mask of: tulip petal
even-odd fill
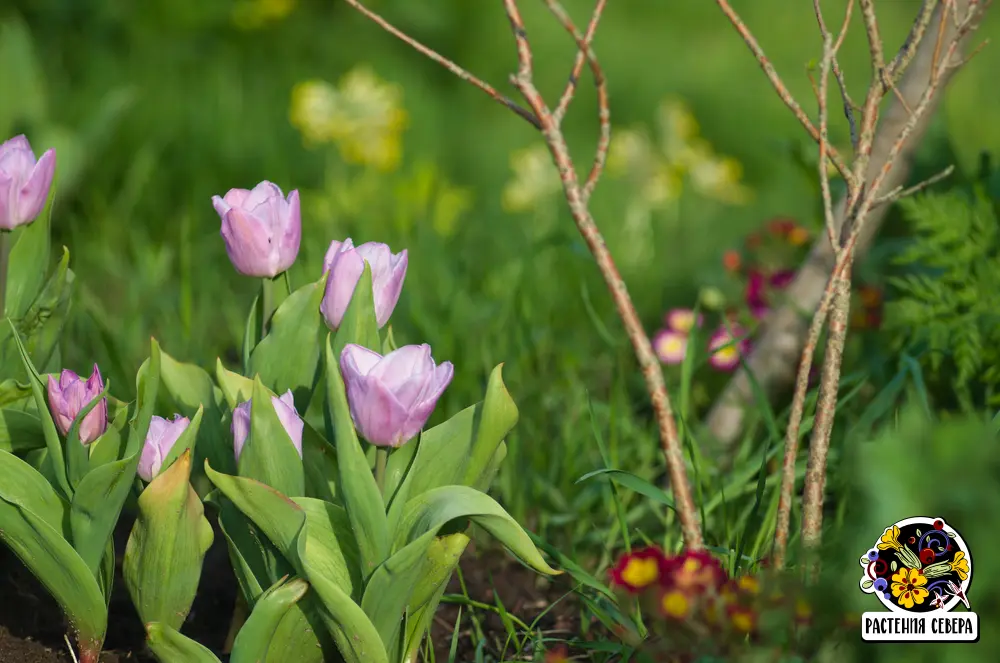
[[[221,231],[229,258],[238,271],[247,276],[262,277],[273,277],[275,273],[270,273],[269,265],[270,243],[261,220],[239,208],[233,207],[223,217]]]
[[[25,135],[22,134],[9,139],[1,144],[0,145],[0,155],[9,150],[24,150],[33,154],[30,144]]]
[[[353,421],[363,437],[373,445],[399,447],[412,436],[405,436],[404,429],[409,418],[409,414],[402,404],[378,381],[367,379],[348,384],[347,394]]]
[[[251,401],[245,401],[237,406],[232,413],[231,431],[233,436],[234,450],[235,459],[238,462],[243,448],[249,435],[250,427]]]
[[[331,266],[321,306],[321,311],[327,323],[331,328],[336,329],[342,321],[364,269],[364,259],[354,250],[337,252]]]
[[[302,457],[302,438],[304,427],[304,422],[299,416],[294,405],[294,398],[291,390],[288,390],[285,394],[280,397],[272,397],[272,404],[279,419],[282,425],[299,454],[300,458]]]
[[[340,365],[342,372],[349,372],[352,378],[362,378],[369,375],[374,368],[383,358],[381,355],[365,347],[355,344],[347,344],[341,352]]]
[[[332,241],[324,257],[323,274],[329,272],[339,253],[353,249],[354,247],[352,240],[349,236],[342,243],[336,240]]]
[[[19,200],[18,217],[23,220],[32,220],[38,217],[46,204],[54,175],[56,163],[54,149],[49,149],[42,156],[31,171],[29,178],[22,186],[19,193]]]

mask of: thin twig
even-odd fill
[[[592,39],[604,10],[606,0],[598,0],[588,26],[587,35],[581,35],[569,15],[557,0],[544,0],[550,10],[576,41],[578,47],[577,62],[583,57],[590,67],[597,92],[598,102],[600,134],[592,166],[581,192],[584,203],[588,202],[602,174],[610,145],[611,132],[610,113],[606,79],[591,46]],[[552,113],[554,122],[560,127],[564,112],[572,99],[579,73],[575,62],[573,73],[556,109]]]
[[[955,165],[949,165],[947,168],[933,176],[924,180],[917,184],[907,188],[899,186],[888,193],[878,197],[873,203],[873,207],[884,204],[892,203],[904,198],[909,197],[947,178],[955,171]]]
[[[793,113],[809,134],[813,140],[819,142],[819,132],[807,115],[789,91],[751,32],[737,12],[733,9],[727,0],[716,0],[717,4],[743,39],[755,57],[780,98]],[[856,179],[836,149],[829,146],[829,158],[846,182],[852,184]]]
[[[478,88],[538,129],[540,129],[538,118],[509,98],[499,92],[493,87],[457,64],[402,32],[376,13],[366,7],[358,0],[344,0],[351,6],[375,23],[384,30],[410,46],[433,61],[443,66],[462,80]]]

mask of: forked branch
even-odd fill
[[[592,43],[607,0],[598,0],[585,33],[581,33],[557,0],[545,0],[548,7],[577,43],[578,50],[568,83],[554,108],[547,104],[533,82],[533,54],[516,0],[504,0],[504,6],[514,39],[519,67],[510,80],[528,105],[526,109],[497,92],[494,88],[451,61],[413,39],[355,0],[345,1],[388,32],[466,81],[477,87],[539,129],[555,163],[574,222],[593,256],[606,283],[633,348],[646,383],[656,417],[677,513],[686,546],[690,549],[703,548],[701,527],[692,494],[677,427],[659,363],[623,280],[588,207],[588,201],[601,176],[610,140],[610,119],[605,79],[593,50]],[[584,63],[590,66],[598,93],[600,136],[592,167],[586,181],[581,184],[561,128],[561,122],[572,100]]]

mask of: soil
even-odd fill
[[[569,598],[559,600],[571,589],[570,580],[547,581],[501,552],[492,550],[479,553],[471,545],[463,557],[461,565],[466,588],[472,600],[495,606],[497,594],[507,612],[530,624],[545,611],[534,627],[542,630],[547,638],[569,638],[579,632],[579,610]],[[0,663],[74,663],[65,639],[65,620],[57,605],[20,561],[4,546],[0,545],[0,649]],[[236,585],[221,532],[216,531],[215,543],[207,555],[198,595],[182,631],[215,652],[223,663],[229,658],[221,653],[228,631],[236,594]],[[125,589],[121,574],[121,558],[132,524],[131,519],[123,517],[115,534],[118,568],[110,607],[109,624],[101,663],[152,663],[157,660],[144,647],[144,629]],[[502,620],[494,613],[476,610],[485,640],[483,651],[489,660],[531,660],[530,652],[512,652]],[[442,603],[430,632],[437,661],[448,661],[459,605]],[[467,607],[462,609],[457,660],[462,663],[475,660],[479,641]],[[457,574],[447,590],[447,594],[462,594]]]

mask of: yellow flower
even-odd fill
[[[881,550],[886,550],[890,549],[899,550],[901,546],[898,540],[900,533],[900,528],[894,525],[890,528],[887,528],[881,537],[877,547]]]
[[[745,591],[752,594],[757,594],[760,589],[760,584],[758,579],[753,576],[746,575],[740,577],[737,581],[738,586]]]
[[[959,551],[955,554],[954,558],[950,563],[951,569],[957,573],[962,581],[966,580],[969,574],[969,565],[964,552]]]
[[[925,598],[929,595],[929,591],[923,586],[927,584],[927,579],[919,569],[903,567],[897,573],[893,575],[891,589],[893,596],[897,598],[897,603],[907,609],[912,609],[915,604],[922,604]]]
[[[510,212],[522,212],[532,210],[546,199],[561,191],[562,185],[559,175],[547,147],[539,144],[513,152],[511,156],[510,164],[515,176],[505,185],[502,196],[502,202],[504,209]]]
[[[683,162],[685,154],[693,142],[698,138],[700,131],[697,120],[687,104],[677,98],[667,98],[659,105],[657,118],[663,152],[668,160]]]
[[[800,226],[797,226],[790,231],[787,237],[789,243],[795,246],[800,246],[806,243],[810,239],[810,234],[808,230]]]
[[[636,588],[642,588],[647,587],[655,582],[659,579],[659,563],[657,559],[653,558],[646,558],[632,557],[621,572],[621,579],[630,586]]]
[[[346,74],[336,88],[322,81],[308,81],[293,88],[290,115],[291,122],[302,134],[307,143],[317,144],[331,142],[337,145],[344,160],[349,163],[371,166],[381,171],[391,171],[397,167],[402,154],[401,135],[406,126],[408,116],[401,106],[402,92],[400,86],[382,81],[368,66],[359,66]]]
[[[259,28],[271,22],[275,22],[285,18],[294,10],[298,0],[244,0],[236,5],[233,10],[232,18],[237,27],[244,30],[251,30]]]
[[[663,594],[660,602],[660,606],[664,614],[671,618],[680,620],[683,619],[688,615],[690,607],[690,602],[683,592],[673,590]]]
[[[733,606],[730,610],[729,614],[730,618],[730,622],[734,629],[742,633],[750,633],[754,628],[756,620],[753,611],[748,608],[740,606]]]
[[[622,129],[612,134],[606,165],[609,173],[612,177],[622,176],[638,169],[643,169],[648,167],[653,158],[649,138],[643,133],[633,129]]]

